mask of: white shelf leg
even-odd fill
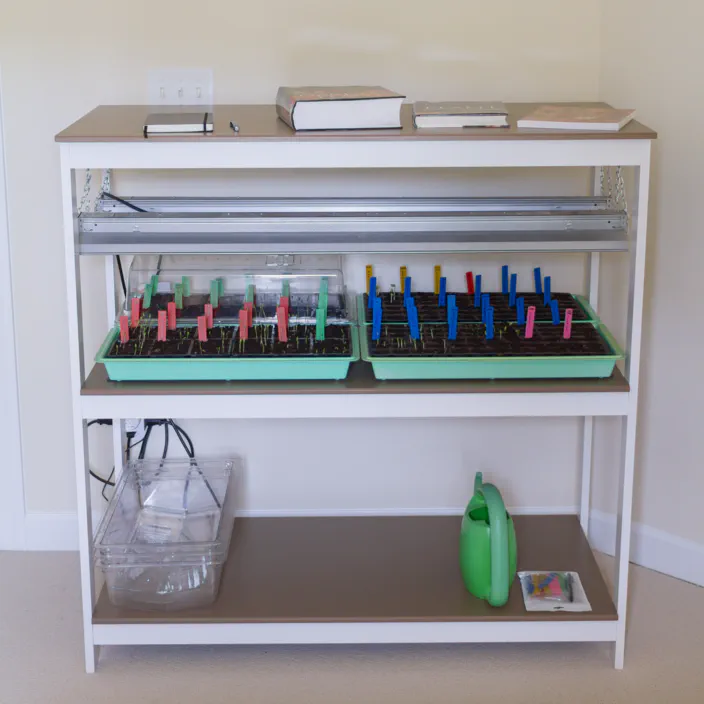
[[[81,415],[80,398],[81,386],[84,379],[82,316],[80,289],[80,268],[77,253],[77,226],[75,215],[77,205],[75,183],[73,173],[66,159],[67,145],[61,147],[61,169],[67,298],[73,431],[77,492],[77,508],[81,577],[81,590],[86,672],[94,672],[98,652],[93,640],[92,616],[95,594],[94,574],[92,560],[92,534],[91,504],[88,468],[88,451],[86,427]]]
[[[585,535],[589,536],[590,504],[592,469],[593,437],[594,418],[586,415],[583,419],[582,454],[581,483],[580,516],[580,522]],[[599,294],[600,261],[601,255],[597,252],[593,252],[588,255],[588,295],[590,304],[594,310],[598,312]],[[598,180],[598,175],[594,178]]]
[[[624,664],[629,566],[632,517],[632,504],[635,469],[636,433],[638,402],[643,303],[650,168],[650,143],[643,146],[646,151],[640,166],[636,171],[637,205],[634,212],[630,253],[631,257],[629,284],[629,306],[625,374],[629,381],[630,387],[628,416],[623,420],[623,461],[621,475],[617,527],[615,589],[618,624],[615,652],[615,668],[622,669]]]

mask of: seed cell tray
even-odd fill
[[[192,326],[182,326],[167,332],[167,341],[157,341],[156,327],[143,325],[136,331],[131,331],[132,339],[125,343],[119,342],[119,328],[111,330],[96,357],[96,362],[104,363],[109,378],[114,381],[263,380],[344,379],[347,375],[350,363],[359,359],[359,345],[356,331],[352,326],[328,325],[325,329],[325,340],[315,340],[315,325],[293,325],[288,326],[288,342],[279,342],[275,325],[256,325],[249,329],[248,340],[240,340],[238,326],[216,326],[208,332],[208,341],[198,341],[196,329]]]
[[[484,324],[466,323],[458,325],[457,340],[448,340],[448,325],[422,325],[419,340],[412,340],[407,325],[382,325],[380,340],[372,340],[372,326],[366,326],[360,335],[362,358],[372,364],[375,376],[380,379],[498,379],[541,378],[605,378],[611,375],[617,361],[623,358],[623,353],[605,326],[599,323],[589,323],[573,326],[570,340],[563,339],[563,326],[542,323],[534,325],[534,333],[532,339],[525,339],[525,327],[512,323],[496,324],[494,339],[486,340]]]
[[[447,307],[438,305],[438,297],[435,293],[417,292],[412,295],[418,311],[419,323],[447,323]],[[552,300],[557,300],[560,314],[560,320],[564,321],[565,311],[569,308],[573,308],[573,322],[585,322],[597,320],[597,316],[583,297],[560,292],[551,294]],[[383,323],[407,323],[407,313],[402,294],[381,293]],[[458,309],[458,318],[460,323],[481,323],[481,307],[474,306],[474,296],[464,293],[456,293],[456,302]],[[496,323],[516,321],[516,308],[509,306],[509,295],[494,292],[490,294],[490,303],[494,308],[494,319]],[[545,306],[543,296],[535,293],[517,293],[516,297],[524,297],[526,310],[531,306],[536,307],[536,322],[552,322],[552,315],[549,306]],[[368,323],[372,323],[372,310],[368,306],[368,294],[363,294],[364,314],[359,318]]]

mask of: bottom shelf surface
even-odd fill
[[[93,626],[96,644],[242,643],[483,642],[533,641],[614,641],[618,614],[576,515],[515,516],[519,570],[570,570],[578,572],[593,610],[581,613],[526,612],[518,580],[514,581],[506,607],[494,608],[470,595],[463,586],[458,563],[460,516],[241,518],[237,520],[218,599],[211,607],[175,612],[129,610],[111,605],[104,588],[94,609]]]

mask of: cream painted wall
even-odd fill
[[[604,7],[602,34],[601,97],[625,107],[635,107],[660,136],[654,145],[654,167],[651,183],[650,238],[647,262],[643,373],[635,503],[635,521],[704,544],[704,525],[701,509],[704,486],[701,428],[704,418],[704,375],[702,371],[702,351],[704,347],[704,328],[699,322],[702,316],[702,264],[704,260],[704,235],[699,207],[704,186],[704,143],[701,120],[704,104],[701,75],[702,59],[701,29],[704,25],[704,4],[679,0],[663,3],[658,0],[609,0]]]
[[[216,102],[270,102],[279,83],[380,83],[405,92],[412,98],[458,98],[470,95],[509,100],[591,100],[599,93],[600,4],[569,0],[506,0],[502,2],[439,0],[434,2],[302,0],[298,2],[240,3],[202,0],[194,14],[191,4],[177,0],[144,2],[126,0],[116,6],[78,0],[67,3],[44,1],[3,6],[0,28],[0,63],[3,67],[8,177],[17,329],[26,496],[28,511],[69,512],[75,505],[69,417],[67,340],[65,330],[58,154],[52,135],[97,104],[145,102],[148,67],[208,65],[215,69]],[[513,421],[445,424],[434,428],[446,442],[441,465],[429,456],[412,471],[441,472],[452,462],[456,474],[429,499],[440,505],[467,495],[470,479],[463,486],[458,473],[476,460],[492,471],[511,466],[516,472],[506,480],[510,501],[538,505],[571,505],[576,497],[577,424],[568,420],[549,426],[533,421],[521,431]],[[238,423],[236,449],[250,456],[250,467],[276,466],[306,473],[306,466],[291,469],[285,452],[272,458],[269,439],[273,432],[284,432],[292,448],[302,429]],[[555,451],[520,464],[527,454],[502,442],[500,431],[537,433],[536,444],[557,443]],[[326,423],[317,426],[332,441],[351,442],[360,424]],[[104,324],[100,294],[88,300],[89,339],[101,336]],[[403,443],[408,433],[393,420],[369,430],[375,439],[385,427],[391,434],[379,439]],[[102,293],[99,268],[84,267],[89,284]],[[422,449],[418,437],[400,451],[403,458],[413,459]],[[487,438],[502,446],[499,455],[491,456]],[[45,292],[53,292],[55,303],[47,310]],[[608,470],[609,442],[601,449]],[[393,476],[377,473],[377,482],[389,482]],[[319,474],[331,465],[316,459]],[[355,472],[355,461],[337,471]]]

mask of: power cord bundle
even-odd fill
[[[130,461],[133,448],[140,446],[138,456],[141,461],[146,455],[148,445],[153,429],[158,426],[164,426],[164,444],[162,452],[162,460],[167,458],[169,447],[169,428],[174,431],[184,450],[189,459],[193,460],[195,456],[194,445],[188,433],[172,419],[147,419],[145,423],[145,436],[140,440],[133,443],[134,432],[127,432],[126,461]],[[115,472],[114,465],[108,478],[103,477],[92,470],[89,470],[92,477],[103,484],[101,494],[105,500],[110,501],[105,492],[107,488],[116,486],[113,480]],[[112,419],[96,419],[88,422],[87,427],[94,425],[112,425]]]

